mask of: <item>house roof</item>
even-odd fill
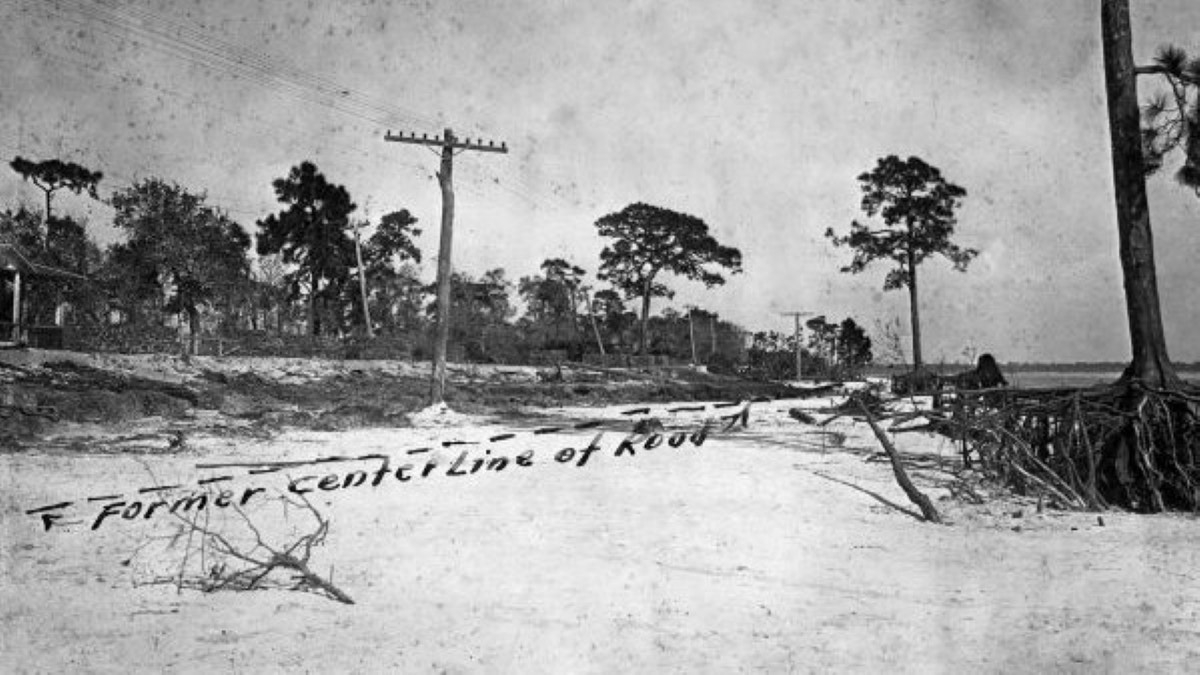
[[[88,280],[85,276],[66,270],[34,262],[28,258],[18,245],[5,238],[0,237],[0,270],[16,270],[27,276],[35,277],[74,280]]]

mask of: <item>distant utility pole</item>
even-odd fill
[[[450,128],[445,128],[443,138],[430,138],[423,133],[419,139],[415,133],[405,135],[403,131],[395,135],[388,131],[385,136],[386,141],[441,147],[441,159],[440,170],[437,174],[442,196],[441,228],[437,277],[437,306],[435,339],[430,398],[431,405],[436,405],[444,400],[446,372],[446,356],[450,325],[451,285],[451,252],[454,208],[454,197],[452,180],[453,168],[453,157],[456,151],[472,150],[486,152],[508,153],[506,144],[495,145],[493,141],[472,143],[470,137],[460,142]]]
[[[795,346],[795,355],[797,376],[797,380],[801,379],[802,375],[801,329],[800,319],[804,316],[811,316],[814,312],[793,311],[791,312],[780,312],[784,316],[793,316],[795,324],[794,332]]]

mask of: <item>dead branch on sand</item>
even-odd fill
[[[919,507],[923,516],[926,521],[938,524],[942,523],[940,515],[927,496],[920,492],[911,481],[902,465],[899,455],[895,447],[882,429],[878,426],[867,405],[860,403],[860,409],[875,435],[889,456],[897,482],[911,501]]]
[[[353,600],[332,582],[332,570],[328,579],[313,572],[310,563],[313,549],[324,544],[329,528],[329,521],[301,494],[299,502],[283,494],[275,498],[285,510],[290,506],[310,514],[315,521],[314,529],[281,546],[268,544],[261,531],[241,506],[235,503],[230,505],[239,516],[253,538],[253,544],[234,544],[225,533],[211,530],[207,510],[192,512],[191,518],[172,512],[181,525],[169,543],[169,548],[187,535],[177,573],[154,578],[148,584],[174,585],[178,591],[187,588],[209,593],[225,590],[244,591],[265,589],[272,571],[294,572],[287,589],[316,593],[346,604],[354,604]],[[198,570],[188,566],[199,556]]]

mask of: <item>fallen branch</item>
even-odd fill
[[[231,505],[253,537],[253,545],[242,546],[234,543],[225,533],[212,531],[207,520],[200,522],[198,510],[191,519],[172,512],[181,525],[169,548],[186,534],[182,559],[177,571],[169,576],[156,578],[148,583],[174,585],[177,589],[190,588],[209,593],[224,590],[245,591],[265,588],[270,575],[278,570],[295,572],[290,589],[315,592],[345,604],[354,604],[353,599],[329,580],[312,571],[310,559],[314,548],[323,544],[329,529],[329,521],[302,494],[300,503],[283,496],[277,497],[285,510],[289,505],[309,512],[316,521],[316,528],[283,546],[268,544],[260,529],[238,504]],[[189,563],[199,555],[199,573],[189,569]]]
[[[889,456],[897,482],[908,497],[915,505],[919,507],[923,516],[926,521],[939,524],[943,523],[940,515],[927,496],[920,492],[911,481],[903,467],[898,452],[885,433],[878,425],[866,405],[860,404],[860,409],[865,419],[871,427],[875,435]]]

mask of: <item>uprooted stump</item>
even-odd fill
[[[1118,507],[1139,511],[1200,510],[1200,392],[1194,388],[1162,390],[1131,381],[1092,389],[1006,390],[998,398],[995,393],[961,392],[953,413],[937,420],[936,428],[957,439],[979,455],[982,470],[1018,491],[1048,496],[1064,508],[1091,509]]]

